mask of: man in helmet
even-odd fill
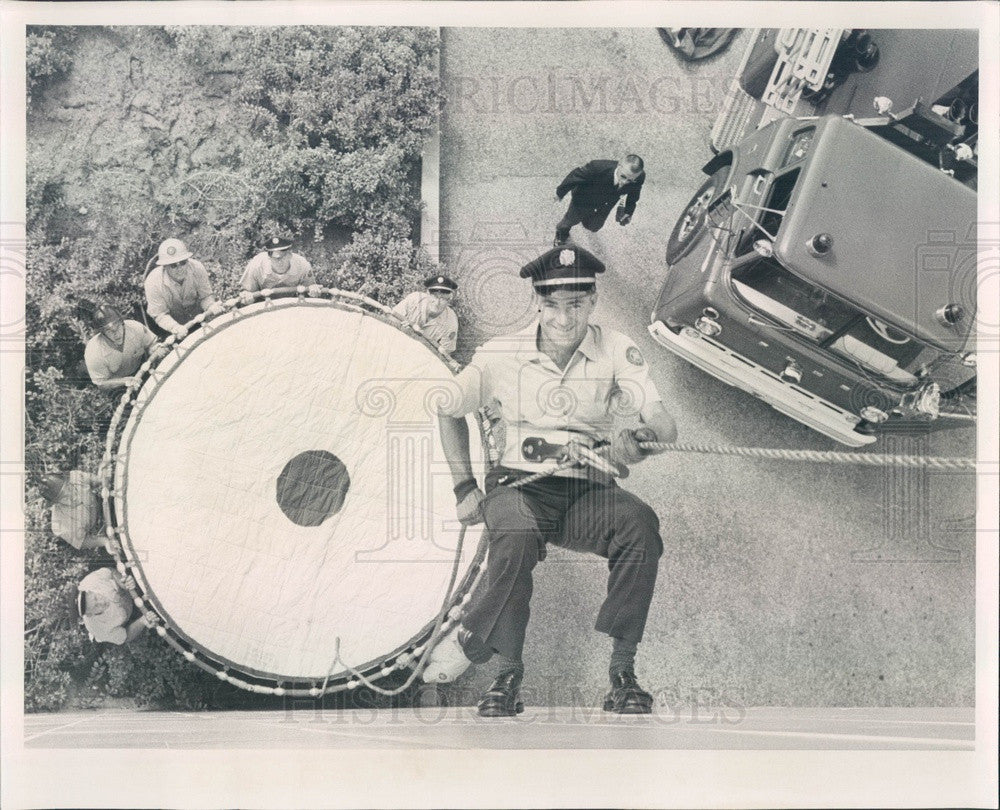
[[[247,265],[240,282],[242,290],[241,299],[245,303],[253,300],[252,293],[262,290],[303,285],[310,287],[313,292],[318,293],[318,287],[311,264],[301,255],[291,251],[292,244],[291,240],[278,236],[273,236],[265,242],[264,251],[257,254]]]
[[[443,404],[439,419],[443,449],[452,472],[459,520],[467,525],[485,521],[488,548],[486,568],[455,626],[434,649],[422,677],[428,682],[453,680],[471,664],[497,656],[497,677],[478,705],[481,716],[513,716],[523,708],[518,695],[524,669],[521,657],[528,622],[533,568],[545,557],[547,544],[601,556],[608,561],[609,575],[606,595],[594,628],[611,637],[610,682],[603,709],[618,713],[650,713],[653,700],[635,679],[634,660],[652,599],[662,547],[658,517],[648,505],[618,486],[610,472],[623,472],[622,465],[638,463],[649,454],[640,441],[675,441],[676,423],[664,407],[639,348],[624,334],[589,323],[596,301],[596,275],[606,268],[595,256],[578,247],[551,249],[521,269],[522,277],[531,278],[539,317],[521,332],[488,340],[456,378],[459,394]],[[507,436],[501,462],[486,475],[484,495],[472,473],[465,415],[498,400]],[[575,464],[518,489],[509,485],[552,464],[533,452],[545,442]],[[639,420],[636,428],[616,429],[615,420],[628,417]]]
[[[434,274],[422,282],[425,290],[411,293],[392,309],[395,315],[418,330],[424,337],[439,347],[441,351],[450,357],[457,347],[458,318],[451,306],[458,284],[446,276]]]
[[[571,203],[562,220],[557,224],[554,244],[559,247],[568,241],[571,227],[581,223],[588,230],[596,232],[603,226],[612,208],[624,197],[616,215],[617,222],[624,227],[630,222],[640,196],[642,186],[645,180],[644,164],[641,157],[630,153],[616,163],[612,160],[594,160],[572,170],[556,188],[556,198],[561,201],[568,192],[571,196]]]
[[[109,389],[127,385],[145,360],[156,341],[155,335],[142,324],[134,320],[125,320],[113,306],[103,303],[95,308],[92,324],[97,333],[87,342],[85,349],[85,363],[91,379],[99,388]]]
[[[92,640],[122,645],[139,637],[147,627],[144,617],[135,617],[137,610],[128,589],[135,587],[135,580],[130,576],[122,577],[118,572],[110,568],[102,568],[89,573],[78,585],[75,606]]]
[[[51,527],[53,534],[78,550],[87,550],[105,547],[105,536],[101,528],[103,523],[101,508],[97,492],[101,481],[94,475],[80,470],[73,470],[65,474],[51,474],[44,477],[41,485],[42,497],[51,507]]]
[[[162,242],[158,251],[156,264],[145,279],[144,286],[148,313],[162,330],[182,338],[188,333],[185,324],[201,312],[210,311],[217,306],[206,269],[202,263],[192,258],[192,254],[180,239],[170,238]]]

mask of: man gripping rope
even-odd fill
[[[482,663],[497,654],[497,677],[478,705],[480,716],[513,716],[523,708],[518,696],[523,674],[522,653],[532,591],[532,570],[545,556],[547,543],[606,557],[610,570],[607,595],[597,617],[596,629],[612,637],[611,686],[603,708],[618,713],[650,713],[653,699],[636,681],[634,659],[652,598],[662,546],[657,516],[649,506],[617,485],[613,477],[582,463],[517,489],[509,485],[545,466],[529,459],[528,447],[562,445],[571,460],[633,465],[646,457],[639,441],[674,442],[677,430],[651,380],[641,351],[626,335],[588,322],[597,298],[595,275],[606,269],[596,257],[581,248],[563,247],[550,250],[521,269],[521,276],[532,280],[539,318],[520,333],[487,341],[457,378],[461,396],[440,420],[443,447],[454,478],[458,518],[467,525],[485,521],[488,546],[487,566],[460,620],[433,651],[423,676],[426,682],[454,680],[473,662]],[[463,415],[498,400],[508,439],[500,464],[487,475],[484,495],[473,476],[470,462],[468,429]],[[613,433],[615,411],[638,411],[642,426]],[[607,456],[594,459],[604,442]]]

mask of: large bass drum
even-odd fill
[[[265,291],[263,299],[243,307],[233,298],[214,319],[197,318],[185,340],[167,339],[144,366],[117,409],[107,439],[104,479],[108,533],[120,570],[134,576],[133,598],[160,635],[192,662],[238,686],[259,692],[313,696],[358,685],[357,672],[375,678],[413,667],[440,612],[465,600],[481,564],[480,527],[470,527],[456,555],[461,526],[455,517],[451,475],[439,441],[436,410],[456,394],[452,362],[373,300],[330,289],[311,297],[302,287],[286,296]],[[475,422],[484,439],[479,463],[490,461],[488,422]]]

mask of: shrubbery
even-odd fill
[[[264,234],[278,230],[293,236],[325,284],[359,291],[390,305],[433,267],[413,240],[420,204],[416,183],[422,146],[440,103],[436,65],[438,38],[434,30],[395,28],[31,28],[28,33],[26,462],[30,470],[96,469],[116,395],[96,390],[80,377],[87,315],[98,300],[113,301],[129,318],[142,309],[141,275],[160,240],[180,236],[208,268],[218,296],[235,294],[241,269]],[[92,644],[62,608],[65,594],[88,570],[110,562],[100,554],[87,559],[51,536],[34,480],[29,478],[26,515],[26,709],[33,710],[83,705],[102,696],[128,696],[145,705],[232,705],[231,689],[186,663],[152,636],[124,648]]]
[[[26,84],[29,102],[33,93],[42,90],[46,84],[66,74],[72,64],[71,52],[75,37],[74,30],[63,27],[34,27],[26,33]]]

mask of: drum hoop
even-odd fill
[[[316,295],[303,286],[262,290],[254,294],[254,301],[244,302],[235,297],[220,303],[222,316],[263,302],[265,306],[214,327],[204,312],[185,324],[189,335],[198,339],[182,349],[176,335],[158,343],[123,394],[111,418],[99,475],[108,551],[114,556],[117,570],[125,577],[134,569],[142,570],[131,547],[126,514],[119,514],[118,503],[127,489],[127,467],[122,464],[147,406],[187,355],[217,332],[274,309],[301,306],[324,306],[374,317],[431,348],[454,374],[462,367],[384,305],[357,293],[322,287]],[[208,649],[179,630],[154,594],[143,591],[135,577],[136,585],[128,589],[133,601],[157,634],[189,662],[231,684],[256,693],[316,698],[331,692],[355,689],[361,682],[346,670],[323,676],[281,676],[236,663]],[[437,619],[433,617],[408,641],[393,650],[354,668],[367,677],[386,677],[394,671],[411,668],[429,638]],[[483,567],[487,542],[483,534],[473,558],[451,595],[449,609],[451,613],[466,600]],[[486,464],[494,466],[500,456],[490,424],[483,411],[477,414]],[[169,369],[157,375],[157,367],[176,351],[179,356]],[[155,385],[139,404],[139,395],[151,379]],[[254,680],[248,680],[229,674],[230,669]]]

